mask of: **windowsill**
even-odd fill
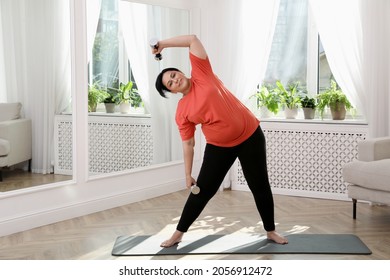
[[[295,123],[316,124],[320,124],[341,125],[366,125],[368,124],[365,120],[361,119],[348,119],[342,120],[322,119],[296,119],[276,118],[260,118],[260,122],[267,122],[288,123]]]
[[[134,113],[123,113],[117,112],[113,113],[99,112],[91,112],[87,114],[90,116],[95,116],[112,117],[129,117],[146,118],[150,118],[151,116],[150,114]]]
[[[109,117],[123,117],[142,118],[151,118],[151,114],[133,113],[129,113],[125,114],[118,112],[113,113],[99,112],[89,112],[88,115],[89,116]],[[60,114],[63,115],[72,115],[72,113],[70,112],[64,112]]]

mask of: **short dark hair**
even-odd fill
[[[157,77],[156,79],[155,86],[157,90],[162,97],[166,98],[165,92],[170,92],[166,86],[164,85],[162,81],[164,73],[165,73],[168,71],[176,71],[181,72],[179,69],[171,67],[172,68],[166,68],[163,70],[161,72]]]

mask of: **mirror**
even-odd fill
[[[0,193],[6,191],[15,191],[29,187],[46,185],[54,183],[54,186],[68,184],[73,177],[73,141],[72,132],[75,126],[72,120],[70,79],[71,75],[70,58],[70,29],[69,0],[39,2],[37,1],[8,0],[0,2],[0,88],[0,102],[22,101],[22,115],[32,119],[33,134],[32,145],[32,173],[27,171],[27,163],[23,162],[15,166],[2,168],[3,180],[0,184]],[[148,44],[150,37],[163,38],[189,33],[190,11],[115,0],[102,0],[96,13],[96,4],[100,0],[86,0],[89,24],[95,24],[95,29],[106,34],[110,25],[103,26],[99,18],[110,20],[110,10],[118,11],[118,6],[126,3],[133,6],[130,10],[142,11],[145,17],[139,17],[136,30],[143,31],[125,38],[124,33],[129,31],[122,27],[120,19],[113,23],[121,31],[118,36],[117,69],[116,77],[123,83],[134,80],[145,105],[144,114],[137,111],[125,114],[121,114],[117,105],[116,113],[106,114],[103,103],[99,104],[97,112],[89,113],[90,130],[89,143],[89,155],[90,175],[103,174],[176,161],[182,159],[181,144],[174,119],[174,114],[178,100],[175,95],[166,100],[160,97],[154,88],[154,79],[164,67],[175,66],[189,76],[188,50],[179,49],[165,50],[163,61],[157,62],[152,58]],[[129,44],[124,42],[130,38],[134,40],[142,35],[146,47],[140,49],[147,57],[147,68],[139,70],[132,69],[140,53],[127,50]],[[88,42],[92,61],[92,48],[97,34],[88,32]],[[93,72],[94,63],[90,63],[89,70]],[[95,135],[104,135],[105,139],[100,139]],[[100,13],[101,7],[105,7],[106,12]],[[151,80],[146,82],[141,80],[146,77]],[[98,19],[92,20],[91,13]],[[119,154],[125,150],[127,154]]]
[[[100,92],[103,96],[96,106],[89,106],[88,126],[89,138],[89,170],[90,176],[135,169],[178,160],[182,160],[181,140],[175,122],[175,116],[176,106],[180,96],[174,95],[167,99],[162,98],[154,88],[155,79],[160,71],[167,67],[177,67],[189,76],[189,68],[188,50],[179,48],[163,50],[163,60],[157,62],[152,55],[149,44],[151,38],[166,38],[189,33],[189,11],[184,10],[119,0],[102,0],[99,7],[99,1],[87,1],[89,77],[89,94]],[[114,107],[113,112],[105,107]],[[125,109],[126,104],[129,108]]]
[[[71,77],[70,54],[70,17],[68,0],[56,1],[42,1],[4,0],[0,4],[0,103],[9,103],[18,102],[22,103],[21,118],[31,119],[32,140],[27,140],[31,145],[32,160],[31,165],[31,172],[27,172],[28,166],[27,161],[22,157],[20,162],[7,162],[3,154],[0,158],[2,175],[2,182],[0,182],[0,192],[13,191],[30,187],[64,181],[72,179],[72,172],[65,174],[54,174],[56,157],[68,157],[72,155],[72,123],[66,122],[59,124],[57,118],[68,112],[71,105],[71,94],[70,81]],[[66,138],[69,143],[68,149],[59,154],[55,144],[62,138]],[[11,153],[27,153],[21,148],[14,147],[17,141],[13,140],[11,144]],[[63,134],[55,136],[55,131],[60,126]],[[16,135],[23,135],[22,131]],[[5,128],[0,126],[4,133]]]

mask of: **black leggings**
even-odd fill
[[[202,166],[197,180],[197,184],[200,189],[200,193],[196,195],[190,194],[184,207],[177,229],[182,232],[186,232],[194,221],[197,219],[210,199],[215,195],[234,161],[238,158],[241,164],[244,175],[250,189],[254,197],[256,205],[263,222],[265,231],[271,231],[275,230],[274,217],[274,203],[267,171],[265,138],[260,126],[252,136],[241,144],[234,147],[220,147],[209,144],[206,145]]]

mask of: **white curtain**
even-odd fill
[[[148,12],[146,5],[128,2],[126,1],[119,1],[119,19],[125,43],[126,50],[129,58],[134,76],[137,83],[138,89],[147,110],[150,108],[150,101],[149,94],[150,89],[149,72],[150,64],[147,60],[151,57],[148,45],[148,20],[147,16]]]
[[[278,14],[279,0],[270,1],[268,0],[247,0],[243,1],[227,0],[213,2],[212,13],[218,14],[218,21],[212,24],[209,29],[211,39],[217,48],[219,53],[213,54],[212,65],[220,65],[219,68],[215,67],[215,71],[228,88],[240,99],[245,102],[256,90],[257,85],[261,82],[265,74],[266,69],[276,22]]]
[[[277,18],[279,5],[280,0],[247,0],[243,1],[227,0],[215,0],[207,2],[207,6],[205,10],[208,14],[209,21],[207,25],[208,38],[206,47],[214,71],[228,88],[234,94],[249,107],[253,106],[248,98],[255,93],[257,86],[262,80],[265,74],[267,65]],[[230,172],[220,187],[230,187]],[[218,20],[215,20],[217,14]]]
[[[370,137],[390,135],[390,118],[389,111],[390,105],[389,96],[390,92],[389,79],[389,56],[388,51],[390,47],[390,23],[388,17],[390,10],[390,2],[385,0],[346,0],[342,1],[334,0],[309,0],[310,4],[320,36],[330,67],[335,78],[354,106],[365,115],[369,125],[369,133]]]
[[[4,49],[3,40],[3,31],[1,7],[1,2],[0,4],[0,103],[4,103],[7,102],[6,85],[6,79],[5,66],[4,53],[2,50]]]
[[[86,0],[87,18],[87,45],[88,57],[88,61],[91,61],[92,55],[92,51],[95,38],[100,15],[101,3],[102,0]]]
[[[241,16],[239,28],[237,35],[237,39],[238,48],[235,56],[236,62],[232,79],[235,86],[233,90],[242,101],[246,101],[255,91],[259,81],[263,80],[266,70],[278,13],[279,0],[274,1],[264,0],[247,0],[241,2],[242,6],[240,16]]]
[[[53,140],[54,130],[54,115],[63,112],[69,106],[71,97],[70,84],[70,33],[69,0],[63,0],[53,1],[49,0],[1,0],[0,9],[2,21],[2,29],[3,43],[0,49],[3,53],[6,91],[6,102],[20,101],[23,105],[25,116],[32,119],[33,133],[33,142],[32,171],[45,174],[53,171],[52,166],[54,158],[54,144]]]
[[[364,80],[364,92],[365,98],[363,102],[368,119],[370,136],[375,137],[390,136],[390,43],[390,1],[386,0],[360,0],[360,10],[362,23],[361,27],[363,31],[362,42],[363,40],[363,50],[364,58],[363,62]]]
[[[128,55],[133,73],[141,96],[145,104],[146,109],[152,116],[152,125],[153,145],[154,155],[153,164],[162,163],[182,158],[181,145],[174,118],[176,106],[179,98],[172,96],[168,99],[161,98],[154,87],[155,79],[160,71],[164,68],[169,66],[179,68],[188,73],[185,69],[189,68],[184,61],[188,61],[188,49],[187,51],[184,60],[182,56],[173,56],[170,50],[164,51],[162,62],[157,62],[151,54],[149,43],[150,37],[165,38],[183,34],[186,24],[178,24],[180,15],[170,9],[135,3],[124,1],[119,1],[119,18],[125,43],[126,50]],[[184,33],[188,33],[188,28]]]

